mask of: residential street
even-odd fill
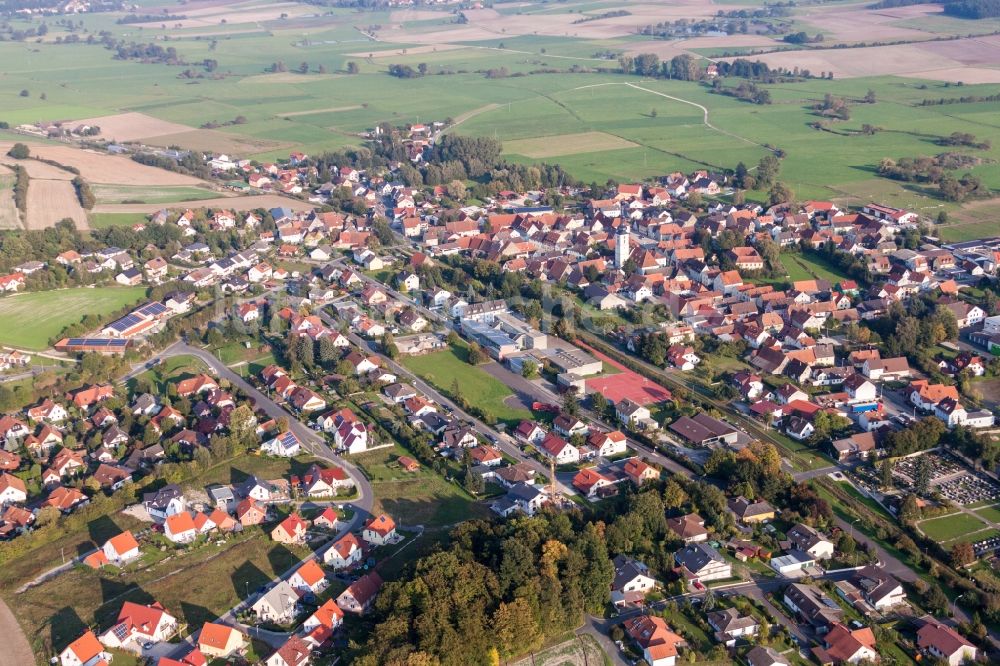
[[[177,341],[157,357],[166,358],[187,355],[194,356],[208,365],[219,378],[224,378],[242,390],[254,400],[257,407],[273,418],[287,417],[290,430],[296,434],[305,449],[315,456],[345,469],[355,483],[359,496],[344,504],[350,504],[355,513],[352,520],[324,545],[311,555],[281,574],[272,584],[288,578],[303,563],[312,559],[322,559],[323,554],[343,535],[353,530],[370,517],[374,501],[374,493],[368,480],[354,465],[332,452],[324,438],[234,372],[208,351]],[[240,610],[253,604],[262,593],[254,592],[250,597],[228,611],[218,621],[241,629],[261,639],[273,647],[279,647],[288,637],[287,633],[265,631],[239,623],[235,616]],[[197,631],[183,644],[166,643],[157,645],[148,655],[157,657],[177,656],[183,653],[197,642]]]

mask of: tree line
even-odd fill
[[[968,172],[957,179],[951,172],[959,168],[973,166],[982,160],[978,158],[957,153],[942,153],[933,157],[901,158],[897,161],[886,157],[881,161],[877,172],[880,176],[900,181],[929,183],[938,185],[941,197],[947,200],[960,202],[965,200],[989,195],[989,188],[982,184],[979,178]]]

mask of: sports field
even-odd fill
[[[93,314],[102,317],[139,301],[145,294],[145,287],[101,287],[97,288],[78,288],[11,295],[0,298],[0,344],[33,350],[41,350],[49,347],[49,339],[57,335],[67,326],[81,320],[84,315]]]
[[[407,357],[401,362],[410,370],[449,396],[453,391],[453,384],[457,381],[460,395],[472,405],[495,417],[499,421],[515,423],[533,416],[529,410],[509,406],[505,401],[513,395],[512,391],[504,384],[480,368],[473,367],[464,360],[464,348],[457,352],[450,348],[446,350],[420,356]]]
[[[967,514],[960,513],[924,521],[919,524],[919,529],[929,537],[939,542],[947,541],[988,528],[986,524]]]

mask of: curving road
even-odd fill
[[[374,493],[370,483],[355,465],[332,452],[323,436],[318,434],[268,396],[260,391],[206,350],[178,341],[159,354],[157,358],[184,356],[196,357],[210,367],[219,378],[225,378],[233,385],[238,387],[254,400],[255,406],[272,418],[287,418],[290,430],[297,436],[305,449],[314,456],[341,467],[350,475],[360,495],[349,502],[354,511],[353,519],[324,545],[280,575],[271,584],[287,579],[305,562],[312,560],[322,561],[323,556],[341,536],[354,529],[370,516],[374,501]],[[261,596],[262,592],[256,592],[218,618],[218,622],[234,626],[274,647],[278,647],[288,639],[288,633],[263,630],[240,623],[237,619],[237,614],[250,606]],[[196,644],[199,631],[195,632],[182,644],[164,643],[155,646],[144,655],[157,658],[174,657],[184,654]],[[130,376],[142,371],[143,367],[132,372]]]

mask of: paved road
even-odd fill
[[[480,367],[514,391],[525,402],[529,404],[534,401],[555,404],[560,404],[563,398],[545,384],[544,380],[529,380],[498,363],[493,362]],[[658,464],[667,470],[681,474],[690,475],[692,470],[633,438],[627,438],[627,443],[630,448],[642,454],[645,458]],[[603,430],[614,430],[620,428],[619,424],[612,424],[601,418],[595,413],[588,409],[581,408],[580,418],[590,425],[594,425]]]
[[[164,358],[186,355],[196,357],[211,367],[218,377],[227,379],[231,384],[237,386],[255,401],[255,406],[272,418],[287,417],[290,430],[296,434],[305,449],[315,456],[345,469],[355,483],[359,496],[348,502],[355,511],[352,520],[339,531],[337,535],[313,553],[281,574],[272,584],[288,578],[305,562],[315,559],[321,561],[324,554],[341,536],[354,529],[370,516],[374,501],[373,489],[367,478],[352,464],[332,452],[324,438],[300,421],[296,415],[289,412],[234,372],[208,351],[177,341],[158,356]],[[259,638],[273,647],[279,647],[290,635],[283,632],[272,632],[241,624],[236,617],[237,613],[253,604],[261,594],[256,592],[225,614],[217,621],[236,627]],[[150,651],[148,656],[158,657],[182,655],[196,643],[198,632],[194,632],[184,644],[160,644]]]
[[[485,435],[505,453],[518,461],[527,463],[538,473],[549,476],[549,469],[539,461],[524,454],[512,440],[476,417],[466,412],[432,386],[414,375],[400,364],[384,356],[379,355],[375,344],[350,332],[347,336],[351,342],[370,355],[375,355],[402,380],[410,384],[416,389],[429,397],[432,401],[449,409],[458,417],[472,424],[477,431]],[[336,328],[339,323],[323,309],[318,314],[328,326]],[[566,494],[575,494],[574,490],[557,480],[560,491]]]
[[[0,598],[0,635],[3,639],[3,648],[0,652],[0,666],[22,666],[35,663],[35,658],[30,645],[20,626],[4,601]]]

